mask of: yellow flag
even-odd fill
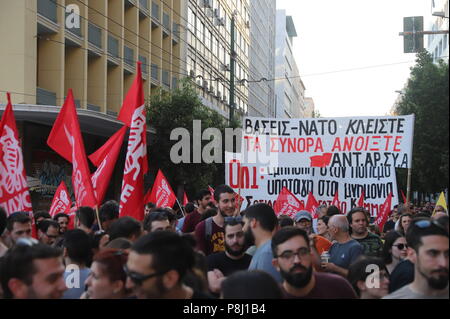
[[[437,206],[439,205],[443,207],[447,212],[448,214],[447,204],[445,198],[444,192],[441,192],[441,193],[435,207],[433,211],[433,214],[431,215],[435,215],[435,211]]]

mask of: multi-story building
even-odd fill
[[[444,34],[436,34],[428,35],[428,40],[427,49],[430,54],[432,54],[434,62],[438,62],[439,59],[445,59],[448,63],[449,57],[449,43],[448,33]],[[432,21],[431,31],[438,31],[449,30],[449,0],[437,0],[432,2],[432,13],[433,23]]]
[[[167,90],[176,86],[178,80],[187,75],[180,72],[184,59],[181,54],[180,24],[183,18],[180,11],[184,2],[177,0],[102,0],[88,1],[66,0],[15,0],[11,1],[0,1],[0,39],[2,46],[0,53],[0,92],[4,101],[4,92],[11,92],[23,146],[27,175],[38,178],[47,176],[45,182],[43,178],[40,183],[55,186],[61,179],[61,175],[69,176],[70,166],[45,145],[54,120],[69,88],[73,90],[87,153],[91,153],[103,144],[122,124],[115,119],[122,105],[122,102],[135,77],[137,61],[141,60],[146,98],[160,86]],[[114,185],[116,197],[120,190],[120,169],[118,167]]]
[[[229,0],[186,0],[186,12],[187,20],[183,21],[186,32],[186,45],[182,52],[182,56],[186,58],[185,69],[190,76],[195,79],[198,88],[198,92],[203,104],[209,107],[228,119],[230,114],[230,90],[231,23],[233,15],[235,20],[235,51],[236,55],[235,72],[235,106],[236,114],[246,114],[248,109],[248,83],[242,80],[249,80],[249,64],[248,60],[250,43],[250,36],[249,32],[250,20],[249,0],[243,0],[233,1]]]
[[[250,0],[250,33],[251,43],[249,60],[250,64],[250,81],[256,81],[249,83],[249,106],[248,110],[249,116],[266,117],[275,117],[275,84],[273,80],[275,77],[275,42],[276,20],[276,0]]]
[[[293,38],[298,36],[293,21],[292,16],[287,16],[285,10],[277,10],[276,29],[276,45],[275,72],[277,80],[275,83],[276,101],[276,116],[282,118],[293,118],[304,117],[305,108],[304,97],[305,87],[300,77],[296,61],[293,55]]]
[[[312,97],[305,97],[305,108],[304,117],[306,118],[310,118],[314,116],[315,108],[315,106],[314,101]]]

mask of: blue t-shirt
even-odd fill
[[[64,279],[66,284],[69,288],[64,292],[62,299],[79,299],[85,290],[85,282],[89,275],[91,271],[89,268],[84,268],[79,271],[79,276],[74,273],[75,270],[66,270],[64,273]]]
[[[359,256],[363,254],[363,249],[362,245],[357,242],[357,241],[353,239],[343,244],[336,242],[332,245],[329,251],[330,257],[330,262],[342,268],[347,269],[349,268],[350,264],[354,262]]]
[[[273,254],[271,248],[271,239],[258,248],[255,252],[253,256],[248,270],[261,270],[266,272],[273,276],[276,281],[281,283],[283,280],[280,274],[274,267],[272,264]]]

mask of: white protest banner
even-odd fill
[[[268,118],[245,117],[243,121],[242,153],[247,163],[259,163],[274,167],[363,167],[393,166],[399,168],[411,168],[414,115],[406,116],[353,117],[333,118],[284,119]]]
[[[306,205],[307,194],[311,191],[320,204],[331,205],[337,189],[340,203],[339,207],[344,214],[356,205],[363,190],[365,194],[365,208],[369,210],[372,216],[377,216],[390,192],[394,194],[392,205],[398,205],[396,176],[394,167],[341,167],[319,168],[283,167],[276,168],[264,167],[259,164],[247,164],[241,162],[241,154],[236,154],[225,152],[225,182],[232,187],[235,191],[240,193],[244,200],[241,208],[242,210],[251,205],[262,201],[272,206],[284,186]],[[243,181],[239,184],[239,175]]]

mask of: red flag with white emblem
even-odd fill
[[[307,211],[312,215],[314,219],[317,218],[318,218],[317,209],[319,205],[319,204],[312,193],[313,192],[309,192],[305,209]]]
[[[365,194],[363,189],[360,196],[360,197],[357,204],[359,208],[360,207],[364,207],[364,200]]]
[[[23,162],[23,156],[11,101],[10,94],[6,93],[8,102],[0,122],[0,206],[4,207],[8,215],[18,211],[23,211],[32,212],[31,200],[26,179],[26,174]]]
[[[122,186],[120,201],[120,216],[131,216],[138,220],[142,221],[144,217],[144,174],[148,172],[146,133],[146,114],[142,79],[141,68],[141,63],[138,61],[136,76],[128,92],[119,115],[118,119],[125,123],[130,129]]]
[[[304,210],[304,204],[293,194],[285,187],[283,187],[277,199],[273,208],[277,216],[282,215],[286,215],[292,218],[294,218],[299,211]]]
[[[392,192],[390,192],[383,205],[382,204],[382,208],[377,217],[374,223],[374,224],[378,225],[379,229],[382,230],[388,218],[389,214],[391,210],[392,194]]]
[[[169,184],[167,180],[161,170],[159,170],[150,194],[149,202],[155,203],[156,207],[173,207],[174,203],[176,202],[176,198],[175,194]]]
[[[79,207],[84,206],[96,207],[97,204],[92,185],[90,172],[81,133],[76,111],[72,90],[70,88],[67,97],[54,124],[46,143],[57,153],[73,164],[72,179],[72,183],[74,191],[76,205]]]
[[[69,194],[69,193],[65,184],[62,180],[56,191],[51,205],[50,208],[49,213],[52,218],[57,214],[60,213],[66,213],[70,212],[71,204],[71,200]]]
[[[117,159],[120,152],[127,129],[124,125],[120,130],[115,133],[107,142],[94,153],[89,156],[90,161],[97,167],[96,173],[92,174],[91,179],[98,205],[100,206],[103,201],[105,195],[113,172],[116,165]]]

